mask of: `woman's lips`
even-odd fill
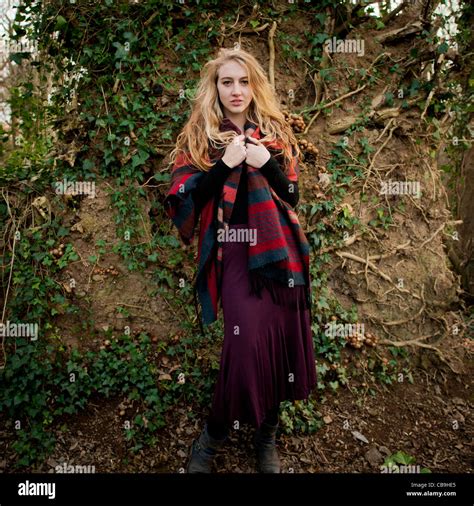
[[[232,101],[230,102],[234,105],[239,105],[244,101],[240,100],[236,100],[238,101]]]

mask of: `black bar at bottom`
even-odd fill
[[[112,506],[129,505],[135,506],[148,505],[158,506],[197,505],[241,506],[245,505],[338,506],[370,505],[383,506],[401,505],[428,506],[472,506],[474,502],[472,475],[466,474],[297,474],[285,473],[276,475],[248,474],[213,474],[209,475],[185,474],[0,474],[0,506],[39,504],[50,505]]]

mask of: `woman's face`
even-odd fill
[[[224,114],[227,116],[237,115],[246,111],[252,100],[252,95],[248,79],[247,73],[244,67],[235,61],[229,61],[221,66],[218,72],[217,88],[220,100],[224,108]]]

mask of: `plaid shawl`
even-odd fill
[[[248,227],[256,230],[256,245],[248,244],[248,266],[253,292],[257,293],[264,286],[270,288],[275,282],[286,287],[305,285],[305,307],[311,309],[309,265],[309,244],[296,215],[290,205],[278,197],[258,168],[247,166],[248,176]],[[197,290],[202,308],[202,320],[206,326],[217,319],[222,277],[222,242],[217,241],[217,231],[228,228],[244,162],[232,170],[224,185],[220,198],[212,197],[201,210],[201,221],[198,246],[198,269],[194,289],[195,303]],[[171,184],[165,200],[165,210],[176,226],[183,242],[187,245],[192,243],[198,218],[191,192],[205,173],[194,166],[188,153],[179,153],[171,172]],[[279,142],[265,142],[266,147],[277,160],[281,156],[281,164],[288,179],[297,182],[299,174],[297,156],[293,157],[291,164],[283,165],[283,156],[276,152],[281,148]],[[260,128],[248,120],[244,128],[246,134],[256,139],[261,139]],[[220,125],[220,131],[234,130],[238,135],[242,132],[229,118],[224,118]],[[216,150],[209,144],[209,160],[214,163],[223,156],[225,149]],[[201,330],[204,331],[200,320]]]

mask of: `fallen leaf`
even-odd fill
[[[369,442],[365,436],[359,432],[357,431],[351,431],[352,435],[357,439],[363,442],[368,444]]]

